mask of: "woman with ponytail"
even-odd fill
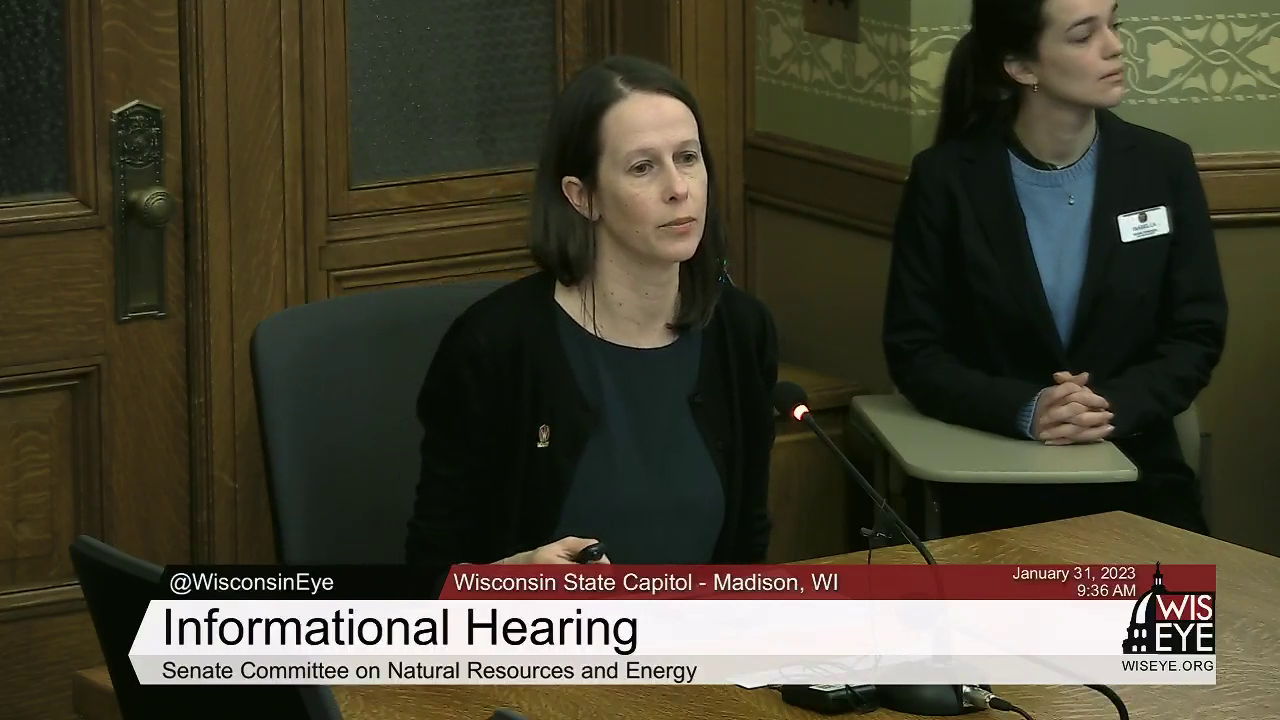
[[[1114,510],[1125,510],[1197,532],[1208,533],[1193,473],[1182,456],[1172,421],[1207,385],[1225,344],[1227,306],[1208,208],[1191,150],[1185,142],[1122,120],[1110,111],[1123,99],[1125,68],[1115,0],[973,0],[971,30],[959,41],[947,69],[935,145],[914,158],[897,222],[884,321],[884,349],[893,383],[921,412],[946,422],[1053,445],[1112,441],[1139,467],[1139,482],[1113,485],[953,485],[942,488],[949,535]]]

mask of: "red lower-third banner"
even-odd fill
[[[1216,591],[1216,569],[1209,565],[1156,565],[1095,564],[1091,565],[817,565],[725,566],[654,566],[586,565],[559,566],[463,565],[452,569],[441,594],[441,599],[569,599],[573,598],[714,599],[837,600],[841,599],[1036,600],[1097,600],[1137,598],[1151,590],[1200,593]]]

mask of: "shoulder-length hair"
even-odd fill
[[[709,321],[721,291],[719,280],[726,242],[719,204],[719,185],[698,105],[685,84],[666,67],[637,57],[613,56],[581,71],[572,79],[554,104],[541,152],[531,200],[530,251],[536,264],[556,277],[561,283],[572,287],[590,276],[594,269],[596,254],[594,224],[575,210],[563,193],[561,181],[566,176],[577,177],[589,193],[596,192],[602,147],[601,126],[606,112],[629,94],[640,92],[663,94],[675,98],[687,106],[695,118],[707,177],[706,209],[702,239],[692,258],[680,264],[679,306],[672,327],[682,330]]]

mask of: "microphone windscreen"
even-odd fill
[[[807,404],[807,396],[803,388],[792,382],[784,381],[778,383],[773,387],[772,397],[775,408],[782,414],[790,416],[792,412],[798,405]]]

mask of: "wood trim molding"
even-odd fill
[[[1248,226],[1280,224],[1280,152],[1206,154],[1197,156],[1197,163],[1215,223],[1221,226]]]
[[[745,141],[745,184],[747,201],[836,224],[888,240],[908,172],[908,167],[865,158],[773,134],[753,133]],[[1234,226],[1280,224],[1280,152],[1202,154],[1196,156],[1215,226]]]
[[[434,283],[463,279],[472,280],[485,277],[518,278],[537,270],[527,251],[522,248],[490,253],[472,254],[377,266],[338,270],[330,273],[330,296],[334,297],[375,289],[384,289],[396,285]]]
[[[754,67],[754,59],[748,52],[749,45],[744,38],[748,0],[682,0],[667,2],[671,39],[669,66],[677,71],[698,101],[711,156],[715,159],[720,189],[720,210],[726,230],[726,254],[731,275],[738,279],[739,286],[749,290],[749,279],[752,275],[749,267],[746,236],[747,221],[743,158],[745,139],[747,73],[742,69]]]
[[[746,198],[751,203],[770,206],[844,226],[879,237],[889,238],[907,174],[905,167],[839,152],[773,134],[753,133],[746,138],[744,158]]]
[[[669,65],[675,51],[673,47],[673,24],[670,19],[670,8],[654,8],[662,0],[613,0],[610,4],[603,6],[607,9],[608,47],[611,53],[633,55]]]
[[[192,558],[199,563],[274,562],[269,514],[247,349],[255,325],[267,316],[306,299],[306,279],[300,260],[303,256],[303,165],[300,118],[302,110],[302,70],[299,42],[302,0],[263,0],[246,4],[225,0],[182,0],[179,5],[183,63],[185,184],[185,218],[188,242],[188,354],[191,400]]]
[[[213,110],[225,106],[225,80],[223,58],[225,39],[224,14],[218,5],[188,0],[179,4],[182,57],[184,185],[184,208],[187,244],[188,343],[192,521],[191,561],[199,563],[233,563],[236,559],[235,497],[217,480],[233,478],[234,459],[229,449],[234,443],[234,424],[224,399],[231,396],[231,376],[225,361],[231,347],[228,286],[227,259],[215,251],[228,232],[226,202],[227,180],[217,169],[226,165],[226,118]]]
[[[527,250],[528,223],[524,213],[510,215],[490,222],[475,222],[423,230],[414,229],[403,233],[387,234],[372,238],[330,243],[322,247],[320,257],[321,266],[327,273],[379,265],[388,265],[427,259],[486,253],[509,250]]]

